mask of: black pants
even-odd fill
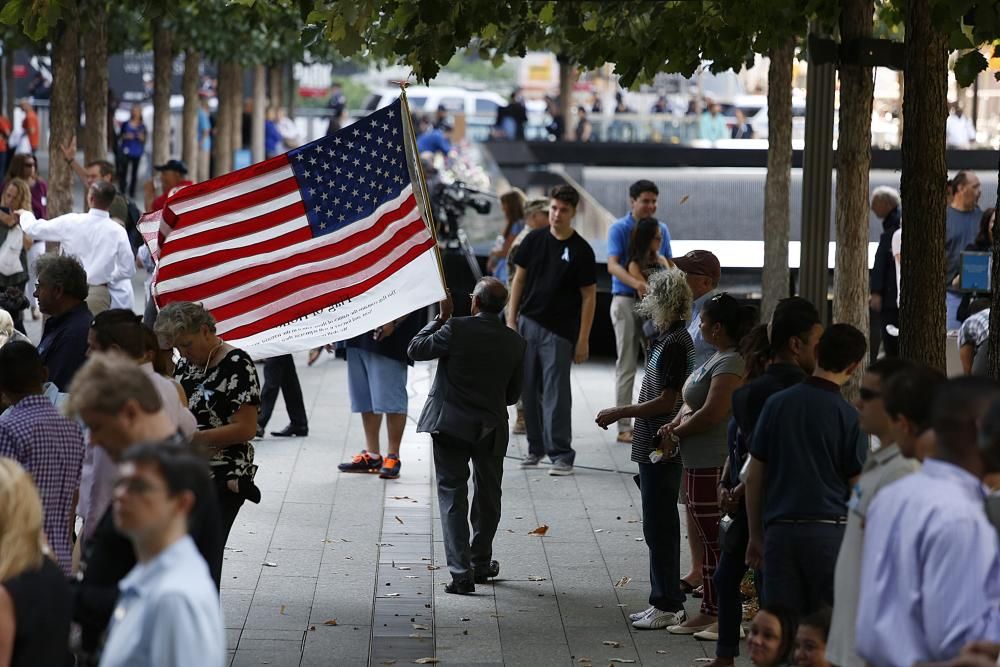
[[[266,359],[264,363],[264,383],[261,392],[261,404],[258,423],[261,428],[265,427],[269,421],[275,405],[279,391],[283,395],[286,408],[293,429],[304,430],[308,428],[308,422],[301,388],[292,355],[288,354]]]
[[[475,570],[488,567],[492,558],[492,546],[501,514],[501,488],[504,456],[493,453],[493,435],[478,443],[472,443],[436,433],[433,437],[433,446],[439,506],[447,563],[454,580],[472,580]],[[470,460],[472,464],[475,494],[470,509],[468,494],[468,482],[470,474]],[[472,532],[470,541],[470,520]]]
[[[138,170],[139,164],[141,160],[141,156],[136,157],[123,155],[122,154],[118,169],[119,183],[119,190],[125,194],[128,183],[128,172],[131,171],[131,183],[127,190],[129,197],[135,198]]]
[[[764,542],[763,567],[763,592],[766,605],[776,604],[787,607],[801,616],[833,604],[834,571],[845,528],[845,524],[813,523],[796,524],[773,522],[766,527]]]
[[[881,314],[881,320],[882,344],[883,344],[886,356],[894,357],[898,356],[899,337],[889,335],[885,330],[886,325],[891,325],[898,328],[899,324],[899,313],[898,309],[892,309],[888,310],[883,310]]]
[[[739,635],[743,612],[741,585],[748,568],[745,561],[747,541],[743,540],[741,544],[733,545],[728,551],[723,550],[713,579],[715,586],[718,610],[718,636],[716,651],[716,657],[735,657],[739,655]],[[754,580],[760,597],[762,574],[758,569],[754,574]]]
[[[216,480],[215,485],[218,498],[222,525],[223,539],[223,546],[227,543],[230,532],[238,513],[245,501],[244,496],[230,490],[224,481]]]
[[[681,484],[682,466],[678,461],[655,463],[640,463],[638,476],[642,503],[643,535],[649,551],[650,569],[650,590],[649,603],[663,611],[678,611],[684,608],[685,595],[680,589],[680,523],[677,500]]]

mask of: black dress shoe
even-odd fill
[[[475,592],[475,586],[473,581],[465,580],[454,580],[445,586],[445,592],[451,594],[456,594],[463,595],[470,594]]]
[[[279,437],[296,437],[294,436],[304,437],[308,436],[308,428],[296,428],[290,425],[279,431],[275,431],[271,432],[271,435]]]
[[[265,430],[263,426],[258,425],[257,429],[256,430],[256,438],[263,438],[265,434]]]
[[[477,584],[486,584],[488,579],[497,577],[500,571],[500,566],[497,560],[491,560],[488,566],[484,568],[475,569],[474,582]]]

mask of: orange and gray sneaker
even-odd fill
[[[397,454],[387,454],[383,459],[383,463],[380,471],[379,472],[379,477],[385,479],[396,479],[400,476],[401,463]]]
[[[362,450],[360,454],[354,456],[350,462],[342,463],[338,465],[339,471],[346,472],[375,473],[379,471],[383,464],[383,458],[377,454],[373,455],[365,450]]]

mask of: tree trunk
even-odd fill
[[[869,172],[871,164],[871,121],[874,84],[872,67],[844,63],[840,69],[840,85],[839,134],[837,156],[836,219],[836,247],[834,281],[833,317],[835,322],[849,324],[864,332],[869,332],[869,310],[868,305],[869,283],[868,247],[869,235],[868,212]],[[843,0],[841,16],[841,39],[844,44],[871,37],[874,13],[874,0]],[[861,373],[856,373],[845,388],[844,395],[849,400],[854,400],[860,387]]]
[[[283,74],[283,68],[280,66],[271,66],[267,68],[268,80],[268,95],[270,106],[277,108],[278,107],[286,106],[286,101],[284,97]]]
[[[765,188],[765,203],[763,216],[764,260],[762,278],[762,321],[768,321],[778,301],[789,294],[790,189],[792,149],[792,71],[795,43],[794,39],[790,39],[771,51],[768,75],[768,118],[769,134]]]
[[[253,67],[253,102],[251,130],[252,144],[252,163],[259,162],[265,160],[265,143],[264,138],[265,111],[267,106],[266,85],[266,69],[264,65],[258,64]]]
[[[574,115],[572,112],[573,106],[572,102],[573,84],[576,78],[576,71],[572,62],[567,58],[563,56],[559,56],[557,60],[559,67],[559,106],[564,122],[564,135],[561,139],[568,141],[573,139],[573,130],[571,127],[571,120]]]
[[[900,353],[903,358],[925,363],[944,371],[946,367],[945,340],[945,183],[947,176],[945,157],[945,138],[948,42],[945,34],[935,28],[931,12],[931,0],[909,0],[906,16],[904,116],[907,122],[903,132],[901,189],[902,208],[906,213],[901,250]]]
[[[208,179],[208,174],[201,174],[199,170],[198,120],[199,100],[198,90],[199,82],[200,53],[192,48],[185,50],[184,69],[182,79],[182,93],[184,100],[182,120],[182,158],[188,167],[190,179],[196,182]]]
[[[73,173],[63,156],[61,147],[76,135],[78,120],[78,66],[79,62],[78,25],[75,15],[75,1],[68,6],[65,20],[53,30],[51,37],[52,49],[52,91],[50,103],[49,168],[48,176],[47,217],[51,218],[73,211],[72,195]]]
[[[172,33],[166,28],[162,18],[153,20],[154,79],[153,106],[153,164],[164,164],[170,157],[171,121],[170,102],[173,54],[172,49]]]
[[[285,83],[285,93],[287,97],[287,113],[290,117],[294,117],[295,113],[297,95],[298,91],[298,84],[295,78],[294,71],[294,66],[290,63],[284,66],[285,72],[283,79]]]
[[[230,111],[232,115],[232,123],[231,127],[232,135],[232,144],[233,150],[238,150],[244,148],[242,138],[243,111],[244,73],[243,67],[240,64],[232,63],[232,87],[230,88],[231,102]]]
[[[229,63],[219,63],[218,68],[218,84],[217,93],[218,103],[216,115],[216,125],[213,146],[215,153],[215,173],[211,176],[216,176],[228,173],[232,170],[233,163],[232,124],[232,114],[230,108],[232,101],[231,89],[233,85],[233,65]]]
[[[85,161],[106,160],[108,156],[108,97],[109,83],[108,79],[107,16],[104,0],[91,1],[86,5],[89,17],[85,24],[89,32],[83,43],[85,66],[85,82],[83,88],[84,107],[86,122],[82,132],[82,146]]]

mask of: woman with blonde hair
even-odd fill
[[[51,665],[57,667],[73,664],[68,648],[71,613],[70,585],[59,568],[49,556],[42,529],[43,513],[39,494],[31,478],[19,464],[9,458],[0,458],[0,665],[23,666]]]
[[[651,320],[659,335],[651,341],[646,357],[646,368],[637,404],[604,409],[597,415],[596,422],[604,430],[621,419],[635,418],[631,449],[631,460],[638,464],[644,537],[649,553],[650,583],[649,608],[630,614],[630,620],[637,629],[658,629],[683,622],[685,596],[680,587],[680,520],[676,501],[681,486],[682,466],[676,442],[668,438],[661,441],[657,436],[658,429],[672,421],[683,405],[682,390],[694,368],[695,354],[693,341],[687,329],[686,320],[691,316],[693,296],[685,274],[677,268],[668,268],[649,275],[647,294],[637,308],[640,315]]]

